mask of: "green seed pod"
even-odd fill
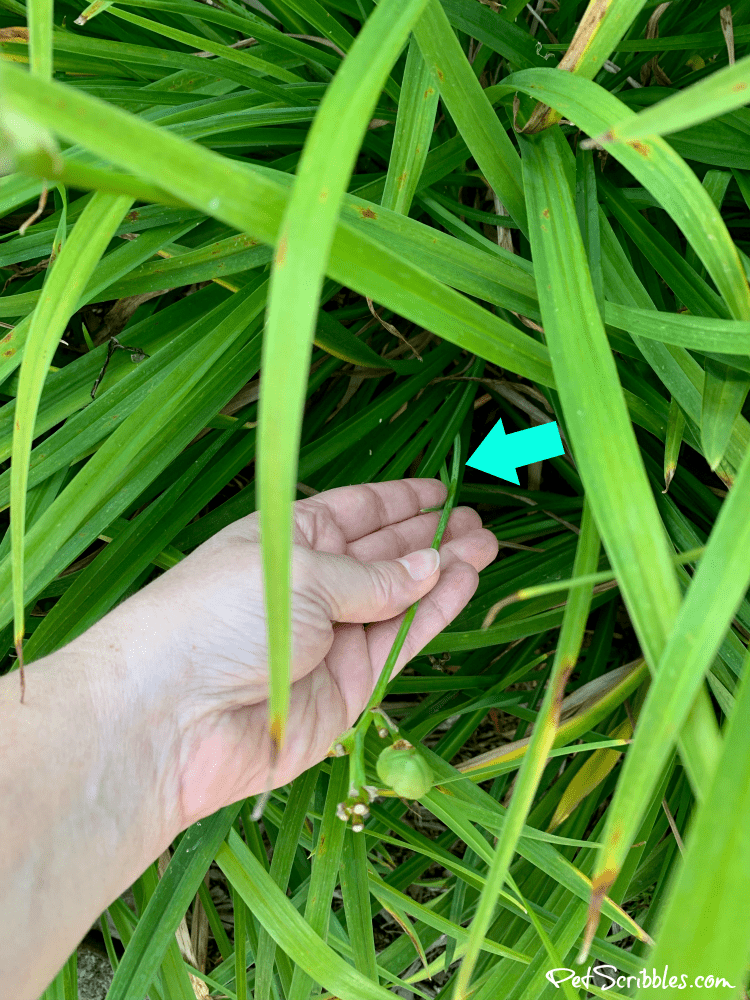
[[[404,798],[417,799],[426,794],[435,782],[432,770],[417,749],[406,741],[400,740],[381,751],[376,766],[377,774],[383,782],[391,787],[396,794]]]

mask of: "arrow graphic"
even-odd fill
[[[466,462],[466,465],[520,486],[516,469],[548,458],[564,455],[564,450],[556,422],[549,422],[512,433],[507,435],[500,419],[488,435]]]

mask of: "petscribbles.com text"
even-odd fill
[[[593,984],[603,991],[614,988],[661,989],[685,989],[690,988],[715,989],[719,988],[736,989],[723,977],[712,974],[697,976],[692,980],[686,974],[670,975],[668,965],[659,973],[656,969],[642,970],[636,975],[620,974],[615,966],[609,965],[589,966],[584,975],[576,974],[575,969],[561,968],[548,970],[545,975],[548,981],[559,990],[563,982],[569,981],[574,988],[587,988],[592,982],[594,974],[607,981]]]

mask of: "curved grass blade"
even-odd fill
[[[297,82],[304,82],[302,77],[271,62],[261,59],[246,51],[233,49],[213,41],[125,11],[113,10],[111,14],[152,32],[199,50],[203,49],[229,61],[288,83]],[[259,78],[254,85],[260,92],[288,104],[289,95],[282,89]],[[295,95],[294,102],[303,105],[311,103],[300,95]]]
[[[713,279],[734,319],[750,320],[750,290],[739,255],[720,213],[710,195],[681,157],[659,136],[653,135],[645,140],[608,144],[607,148],[659,201],[681,229]],[[589,81],[549,70],[530,70],[514,74],[501,85],[504,91],[510,80],[520,89],[533,94],[544,92],[545,101],[559,110],[591,135],[601,134],[607,129],[602,119],[611,121],[622,117],[622,105],[617,98]],[[712,388],[720,387],[721,397],[711,409],[707,427],[711,449],[706,456],[713,469],[720,464],[739,409],[738,400],[744,399],[746,380],[739,376],[730,381],[728,370],[715,371],[711,384]]]
[[[660,203],[681,229],[708,271],[735,319],[750,320],[750,291],[739,256],[722,218],[710,196],[684,161],[669,145],[656,135],[645,142],[609,144],[608,150]],[[624,118],[624,105],[612,94],[588,80],[550,70],[540,69],[519,71],[486,92],[491,99],[518,90],[540,98],[560,111],[589,135],[597,135],[606,130],[611,121]]]
[[[665,488],[663,492],[667,492],[676,471],[680,450],[682,443],[685,424],[685,415],[674,398],[670,402],[665,445],[664,464],[664,474]]]
[[[588,5],[579,23],[567,50],[561,58],[557,68],[590,80],[598,74],[606,59],[610,56],[645,5],[646,0],[590,0]],[[540,131],[560,121],[563,115],[544,104],[538,104],[523,131],[529,133]]]
[[[590,140],[611,150],[615,144],[624,143],[632,144],[638,140],[666,135],[701,123],[741,107],[750,102],[750,56],[745,56],[734,64],[723,68],[694,84],[636,114],[624,115],[608,128]]]
[[[414,36],[409,45],[401,90],[391,154],[381,203],[385,208],[407,215],[428,154],[439,96],[437,83],[426,64]]]
[[[232,829],[226,842],[221,844],[216,855],[216,862],[253,913],[284,951],[294,958],[298,967],[342,1000],[392,1000],[392,993],[364,976],[334,951],[300,914],[290,900],[278,887],[236,832]]]
[[[167,950],[175,939],[175,932],[213,859],[217,848],[227,835],[242,803],[235,803],[192,826],[185,832],[164,874],[136,925],[107,993],[108,1000],[128,1000],[135,996],[143,996],[149,989]]]
[[[22,646],[25,631],[24,614],[24,551],[26,490],[34,427],[43,385],[60,338],[79,301],[82,292],[123,217],[132,203],[131,198],[115,195],[95,194],[82,213],[45,282],[41,297],[33,314],[20,372],[11,463],[10,505],[11,509],[11,542],[13,569],[14,640],[18,656],[21,675],[21,701],[24,693]]]
[[[277,752],[284,740],[289,698],[290,622],[290,568],[292,527],[291,506],[296,495],[297,469],[305,385],[321,290],[342,201],[362,138],[385,80],[424,5],[424,0],[412,0],[400,6],[396,0],[384,0],[370,17],[328,89],[309,133],[298,168],[294,188],[282,221],[271,280],[262,359],[262,384],[259,411],[258,493],[264,546],[263,555],[266,605],[269,609],[269,734]]]
[[[729,361],[714,357],[706,357],[704,365],[705,375],[701,421],[701,437],[704,453],[712,470],[716,470],[727,448],[736,419],[740,414],[750,386],[750,378]],[[720,210],[730,176],[729,172],[709,171],[703,181],[703,185],[716,205]]]
[[[637,336],[701,352],[713,352],[725,354],[750,353],[750,321],[734,320],[677,313],[670,313],[627,306],[608,300],[605,304],[605,320],[608,325],[624,330]]]
[[[680,605],[679,587],[667,539],[626,410],[617,373],[598,311],[576,222],[567,165],[573,157],[558,129],[553,128],[523,143],[524,175],[530,210],[531,238],[542,314],[572,447],[599,529],[648,664],[658,679],[660,659],[673,631]],[[703,691],[698,694],[689,727],[680,733],[684,719],[676,726],[682,757],[694,788],[703,789],[710,779],[718,751],[715,717]]]
[[[626,409],[619,380],[599,314],[578,229],[567,167],[571,161],[557,129],[552,129],[531,140],[523,140],[525,186],[530,207],[532,245],[543,323],[557,377],[558,387],[575,457],[613,569],[618,579],[647,659],[664,646],[679,605],[679,589],[664,530],[657,512]]]
[[[354,832],[347,823],[345,830],[340,872],[340,885],[348,935],[353,951],[354,963],[359,972],[374,982],[378,981],[377,964],[372,922],[370,912],[370,889],[368,877],[367,841],[365,832]]]
[[[29,53],[29,67],[32,74],[46,80],[52,79],[53,69],[53,12],[54,4],[53,0],[29,0],[27,7],[27,13]]]
[[[706,357],[704,364],[705,373],[701,419],[701,441],[704,454],[711,470],[715,471],[721,462],[726,450],[736,419],[740,414],[750,386],[750,376],[733,365],[718,358]]]
[[[569,782],[559,801],[548,827],[550,831],[556,829],[577,807],[584,798],[590,794],[603,782],[622,756],[622,750],[602,748],[595,750]],[[628,741],[632,735],[632,724],[628,718],[612,730],[609,735],[613,741]]]
[[[688,589],[641,711],[633,742],[626,756],[613,800],[607,812],[602,848],[595,877],[588,935],[592,936],[598,919],[596,899],[609,889],[621,867],[636,833],[645,807],[671,752],[675,740],[689,714],[723,638],[750,583],[750,568],[746,556],[750,538],[750,449],[744,458],[733,487],[722,506],[700,562]],[[719,764],[714,760],[713,774]]]
[[[715,988],[726,984],[734,989],[731,995],[740,996],[747,973],[747,943],[750,930],[746,902],[750,888],[750,838],[744,818],[750,811],[750,732],[747,721],[750,710],[750,657],[746,657],[742,670],[743,679],[725,732],[722,752],[713,782],[692,823],[682,868],[676,876],[662,916],[657,944],[649,959],[659,970],[666,964],[684,974],[688,983],[695,983],[698,976],[715,975]]]
[[[415,27],[414,32],[427,65],[438,81],[441,96],[485,178],[522,231],[526,232],[526,214],[523,192],[519,179],[518,155],[513,144],[488,101],[486,95],[463,52],[449,21],[438,0],[428,0],[421,19]]]
[[[306,816],[319,774],[320,769],[316,766],[303,773],[292,783],[279,832],[275,845],[270,870],[270,876],[283,892],[286,892],[301,832],[306,820]],[[277,945],[262,925],[259,929],[257,953],[255,957],[256,973],[254,996],[255,1000],[268,1000],[270,995],[275,954]]]
[[[287,175],[247,167],[173,135],[130,114],[57,82],[43,84],[9,65],[0,63],[0,94],[9,105],[38,122],[44,122],[72,142],[76,142],[169,191],[178,193],[190,205],[270,245],[277,242],[279,225],[287,199]],[[435,279],[404,255],[390,252],[387,238],[376,241],[346,221],[340,222],[331,250],[328,272],[331,277],[484,359],[548,386],[554,382],[545,346]],[[359,208],[360,220],[377,221],[377,206]],[[42,172],[58,180],[57,165],[48,159]],[[29,293],[33,305],[37,293]]]
[[[328,50],[324,51],[285,33],[277,27],[257,16],[248,8],[241,9],[241,16],[222,9],[205,5],[197,5],[190,0],[128,0],[119,6],[136,7],[144,7],[150,10],[162,10],[217,23],[246,35],[250,28],[253,37],[300,57],[308,63],[316,63],[335,70],[340,62],[340,56],[334,54]]]
[[[454,1000],[464,1000],[469,994],[471,977],[495,910],[498,892],[503,888],[511,861],[547,762],[547,755],[557,736],[565,687],[578,658],[590,607],[593,589],[590,584],[575,590],[569,599],[551,673],[530,741],[523,758],[514,789],[474,918],[470,924],[469,945],[458,974],[454,990]],[[592,573],[598,565],[600,542],[589,504],[585,504],[574,568],[574,576]]]

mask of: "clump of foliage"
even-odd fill
[[[615,980],[565,981],[565,996],[634,996],[650,971],[724,978],[739,996],[747,979],[750,763],[748,666],[750,502],[750,287],[748,281],[750,134],[747,2],[619,0],[568,3],[479,0],[94,0],[0,0],[0,501],[8,527],[0,545],[0,671],[49,654],[230,521],[259,508],[266,546],[265,581],[273,615],[269,727],[283,741],[288,703],[290,500],[343,484],[442,474],[452,503],[476,504],[502,549],[460,617],[380,691],[360,724],[291,786],[273,791],[256,823],[253,800],[235,804],[177,838],[168,885],[151,867],[135,885],[135,910],[119,899],[108,910],[124,949],[101,927],[115,972],[110,1000],[173,1000],[205,995],[303,1000],[312,995],[373,1000],[390,996],[531,1000],[558,992],[547,971],[605,966]],[[557,420],[567,453],[521,472],[522,487],[464,468],[467,457],[500,418],[508,431]],[[235,903],[229,934],[203,878],[211,866]],[[383,766],[384,740],[413,750],[419,774]],[[74,996],[75,954],[47,995]],[[195,948],[174,936],[188,912]]]

